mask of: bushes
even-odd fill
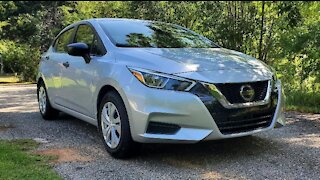
[[[38,66],[40,58],[40,53],[39,49],[35,48],[33,48],[29,45],[24,44],[20,44],[12,41],[0,41],[0,53],[1,53],[4,66],[4,71],[7,73],[17,73],[20,77],[22,81],[35,81],[36,76],[38,68]]]

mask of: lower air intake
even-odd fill
[[[154,122],[149,122],[148,127],[146,133],[155,134],[175,134],[180,128],[180,126],[173,124],[166,123]]]

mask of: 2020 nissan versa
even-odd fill
[[[85,20],[68,26],[60,32],[46,53],[42,56],[37,80],[39,108],[44,119],[51,119],[57,116],[59,111],[64,112],[97,126],[107,151],[114,157],[122,158],[133,154],[138,148],[139,143],[193,143],[202,141],[245,136],[272,129],[285,124],[282,111],[284,102],[280,81],[276,77],[272,69],[257,59],[239,52],[222,48],[206,38],[192,31],[177,25],[152,21],[125,19],[111,19],[103,18]]]

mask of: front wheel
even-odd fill
[[[103,98],[100,105],[98,113],[98,125],[99,133],[102,139],[106,149],[113,157],[118,158],[126,158],[131,156],[138,152],[139,144],[132,140],[127,112],[124,104],[119,94],[113,91],[107,93]]]

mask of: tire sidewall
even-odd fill
[[[47,91],[47,90],[44,83],[42,82],[41,81],[37,88],[38,105],[40,113],[43,118],[43,119],[47,120],[51,120],[57,118],[59,115],[59,111],[53,108],[50,103],[49,98]],[[39,91],[41,87],[43,88],[46,95],[46,99],[44,100],[46,100],[45,113],[41,112],[39,102]]]
[[[43,83],[41,83],[37,90],[38,100],[38,105],[40,113],[42,116],[46,116],[48,112],[48,108],[49,104],[47,91]],[[42,112],[40,108],[40,106],[39,99],[40,101],[39,93],[41,86],[44,90],[46,95],[46,100],[45,113]]]
[[[112,91],[112,92],[107,93],[103,98],[100,104],[98,114],[98,129],[100,136],[107,151],[112,154],[117,153],[123,150],[127,144],[128,143],[132,140],[131,137],[127,112],[123,102],[121,98],[117,93]],[[116,107],[118,111],[120,116],[121,126],[121,134],[120,141],[117,147],[115,148],[110,148],[107,144],[103,136],[101,124],[101,113],[104,106],[107,102],[112,102]]]

